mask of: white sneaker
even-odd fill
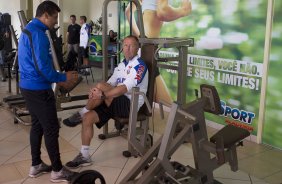
[[[88,158],[84,158],[80,152],[73,160],[66,163],[66,167],[70,168],[71,169],[77,168],[83,166],[87,166],[92,165],[92,161],[90,157]]]
[[[39,176],[45,173],[51,172],[52,168],[52,167],[48,165],[43,162],[40,164],[35,166],[31,166],[29,173],[29,176],[34,178]]]
[[[74,172],[69,170],[64,167],[58,172],[52,171],[51,173],[51,177],[50,181],[54,183],[64,182],[68,182],[72,180],[71,179],[78,173],[76,172]]]

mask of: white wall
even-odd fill
[[[87,23],[91,20],[95,21],[101,16],[102,12],[102,7],[104,0],[52,0],[60,6],[61,10],[58,21],[61,28],[59,34],[62,34],[64,39],[69,21],[69,16],[74,13],[77,17],[77,23],[79,23],[79,16],[84,15],[88,18]],[[17,30],[18,35],[21,31],[20,26],[20,22],[17,13],[20,9],[26,11],[28,6],[27,3],[29,2],[26,0],[0,0],[0,12],[5,13],[9,13],[11,16],[11,22],[15,30]],[[108,9],[108,29],[112,29],[116,31],[118,30],[118,19],[117,15],[118,15],[117,1],[114,1],[109,4]],[[33,0],[33,14],[34,16],[38,5],[45,0]],[[111,14],[111,17],[109,17],[109,14]]]
[[[115,31],[119,30],[118,29],[118,5],[117,1],[112,1],[114,2],[110,2],[108,7],[108,30],[112,29]],[[92,20],[95,20],[99,18],[102,14],[102,9],[104,0],[91,0],[90,7],[90,17],[92,17]],[[111,17],[109,17],[109,16],[111,13]]]
[[[69,25],[69,16],[72,14],[76,15],[77,19],[77,23],[79,23],[79,16],[84,15],[87,17],[87,22],[91,21],[89,20],[96,21],[102,14],[102,9],[104,0],[79,0],[81,1],[73,0],[62,0],[63,2],[63,7],[62,9],[63,13],[64,31],[66,34],[68,23]],[[117,18],[118,13],[117,2],[115,1],[109,4],[108,10],[108,14],[111,14],[111,17],[108,16],[108,24],[109,28],[107,29],[112,29],[116,31],[118,30],[118,16]]]
[[[62,19],[63,23],[59,26],[63,27],[63,37],[65,41],[65,37],[67,29],[67,28],[70,22],[69,20],[70,15],[74,14],[77,18],[77,22],[79,25],[79,17],[83,15],[87,17],[87,23],[89,20],[89,13],[90,7],[89,5],[92,0],[60,0],[64,3],[62,4],[64,5],[60,6],[62,11]]]

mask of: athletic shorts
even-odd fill
[[[127,118],[129,117],[130,109],[130,99],[129,99],[124,95],[114,98],[110,106],[108,107],[104,102],[99,106],[93,109],[98,115],[99,119],[99,121],[100,122],[96,123],[97,128],[100,128],[105,125],[108,121],[110,119],[114,117]]]
[[[90,57],[89,56],[88,51],[89,53],[89,47],[83,48],[85,47],[79,47],[81,57],[86,58]]]

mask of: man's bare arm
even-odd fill
[[[119,85],[121,86],[117,86],[109,90],[104,92],[105,97],[108,98],[114,98],[122,95],[126,93],[127,91],[127,89],[125,85]]]

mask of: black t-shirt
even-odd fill
[[[75,25],[69,25],[68,28],[68,44],[79,44],[80,34],[80,32],[81,26],[77,24],[73,24]]]
[[[115,37],[110,37],[110,43],[116,43],[117,42],[117,38]]]

